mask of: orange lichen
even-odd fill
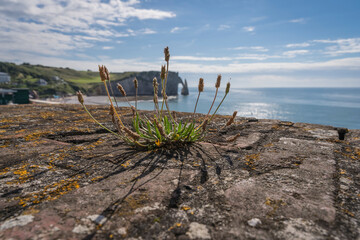
[[[263,146],[267,148],[268,147],[270,147],[274,145],[273,143],[272,143],[270,143]]]
[[[93,182],[97,181],[104,178],[102,177],[104,176],[98,176],[91,179],[92,183]]]
[[[341,168],[339,174],[346,174],[346,170],[342,169]]]
[[[186,211],[190,210],[191,208],[188,206],[183,206],[182,205],[181,210]]]
[[[260,153],[256,154],[246,155],[245,158],[245,164],[253,170],[255,170],[255,169],[254,165],[255,161],[259,160],[260,156]]]
[[[55,117],[55,113],[51,112],[41,112],[40,114],[41,118],[46,119],[50,118],[54,118]]]
[[[9,172],[9,167],[7,167],[5,168],[0,171],[0,176],[3,175],[4,175]]]
[[[267,217],[272,217],[280,206],[283,206],[288,205],[281,199],[277,199],[279,200],[272,199],[268,197],[267,196],[265,203],[267,205],[273,208],[272,209],[272,210],[267,213]]]
[[[120,165],[125,168],[126,168],[130,165],[131,161],[132,160],[129,160],[124,163]]]
[[[37,131],[35,132],[25,136],[25,141],[34,141],[40,139],[42,136],[47,135],[54,134],[54,132],[48,131]]]
[[[5,141],[1,146],[0,144],[0,148],[6,148],[10,146],[10,141]]]
[[[44,187],[41,191],[34,193],[29,194],[23,197],[15,197],[17,198],[14,198],[19,200],[19,204],[24,207],[28,205],[29,204],[36,204],[40,203],[44,201],[50,201],[58,199],[61,196],[68,193],[69,192],[80,187],[77,180],[81,178],[81,176],[75,176],[70,178],[62,180],[56,183],[54,183]]]
[[[341,210],[348,215],[352,217],[355,217],[355,214],[352,212],[346,209],[342,208]]]
[[[30,172],[27,170],[28,166],[28,164],[24,164],[12,170],[12,173],[15,175],[17,175],[17,179],[12,181],[6,182],[6,184],[20,184],[24,183],[33,178],[32,172]]]
[[[169,231],[176,227],[181,227],[182,225],[182,223],[176,223],[167,230]]]

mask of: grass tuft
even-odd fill
[[[124,125],[122,121],[120,111],[117,111],[113,103],[112,98],[108,89],[110,88],[112,95],[114,95],[110,82],[110,75],[108,69],[104,66],[99,66],[100,77],[105,87],[110,103],[110,114],[117,132],[111,130],[107,128],[95,119],[86,107],[82,93],[79,90],[77,93],[79,102],[90,117],[103,128],[129,144],[135,147],[151,149],[163,147],[180,147],[186,144],[200,141],[207,135],[207,127],[225,99],[230,89],[230,83],[227,83],[224,97],[210,117],[211,110],[215,102],[220,85],[221,79],[221,75],[218,76],[215,86],[216,92],[208,113],[202,122],[196,124],[196,119],[188,120],[184,122],[176,120],[175,113],[170,110],[167,100],[166,90],[166,86],[168,78],[170,55],[168,46],[164,50],[164,56],[166,64],[161,66],[161,70],[162,102],[158,103],[158,84],[155,77],[153,82],[154,92],[154,109],[156,110],[154,116],[150,119],[145,116],[140,116],[137,110],[137,101],[135,101],[135,107],[128,102],[133,111],[132,129]],[[204,89],[204,79],[200,78],[198,88],[199,92],[197,100],[195,105],[194,114],[196,113],[196,108],[200,94]],[[126,96],[126,93],[121,85],[116,86],[123,96]],[[233,123],[236,115],[235,111],[233,115],[226,125],[227,126]],[[134,86],[137,91],[138,86],[138,82],[136,78],[134,80]]]

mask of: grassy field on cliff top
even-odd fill
[[[2,85],[1,88],[28,88],[31,90],[36,90],[42,98],[54,95],[67,95],[75,94],[76,90],[81,90],[85,93],[91,93],[96,86],[101,83],[98,72],[90,71],[79,71],[68,68],[62,68],[39,65],[33,65],[25,63],[19,65],[12,63],[0,62],[0,72],[7,72],[11,77],[11,85]],[[123,73],[111,73],[112,80],[120,80],[126,78],[135,74],[135,72],[125,72]],[[45,86],[39,86],[38,81],[40,79],[45,79],[49,84]],[[65,81],[58,81],[54,80],[55,75],[56,76]]]

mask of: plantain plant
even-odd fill
[[[179,147],[185,144],[200,141],[206,136],[208,123],[211,121],[225,99],[230,89],[230,82],[226,84],[225,95],[212,115],[209,115],[214,105],[221,82],[221,75],[218,75],[215,86],[216,90],[214,99],[208,112],[200,124],[196,124],[195,119],[186,121],[176,120],[168,105],[168,97],[166,93],[166,88],[168,77],[170,56],[169,49],[167,46],[164,50],[165,60],[166,64],[161,66],[161,73],[160,75],[162,88],[161,95],[163,100],[159,103],[158,94],[158,82],[156,78],[153,79],[154,94],[153,99],[155,110],[153,117],[149,118],[145,116],[140,116],[137,107],[137,98],[138,82],[136,78],[134,79],[135,95],[135,106],[131,105],[127,98],[127,94],[121,84],[117,84],[117,88],[124,97],[131,108],[133,112],[132,127],[126,126],[122,120],[121,112],[115,97],[113,102],[111,95],[114,96],[114,92],[110,83],[110,75],[108,69],[104,66],[99,66],[100,79],[103,83],[110,102],[110,115],[116,130],[111,130],[106,127],[95,119],[89,111],[84,103],[83,95],[79,90],[77,93],[78,99],[86,112],[96,123],[117,137],[123,140],[130,145],[135,147],[151,149],[162,147]],[[204,88],[204,80],[200,77],[198,88],[198,95],[194,110],[195,115],[200,95]],[[230,125],[234,120],[236,116],[236,111],[229,120],[226,125]]]

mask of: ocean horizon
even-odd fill
[[[231,115],[234,111],[238,111],[237,117],[252,117],[260,119],[277,119],[285,121],[311,123],[315,124],[330,125],[336,127],[343,127],[351,129],[360,129],[360,88],[232,88],[217,113],[224,115]],[[190,94],[187,96],[178,95],[169,97],[169,106],[171,110],[185,112],[193,112],[196,99],[198,94],[197,87],[189,87]],[[196,113],[207,113],[212,102],[215,93],[215,89],[206,89],[201,93]],[[95,97],[87,97],[85,100],[87,104],[109,104],[105,96],[97,96]],[[154,106],[152,100],[142,100],[138,102],[138,108],[144,110],[154,110]],[[225,90],[221,88],[214,106],[212,112],[214,111],[224,95]],[[128,106],[127,102],[119,102],[119,106]],[[72,101],[64,101],[67,103],[76,103]]]

